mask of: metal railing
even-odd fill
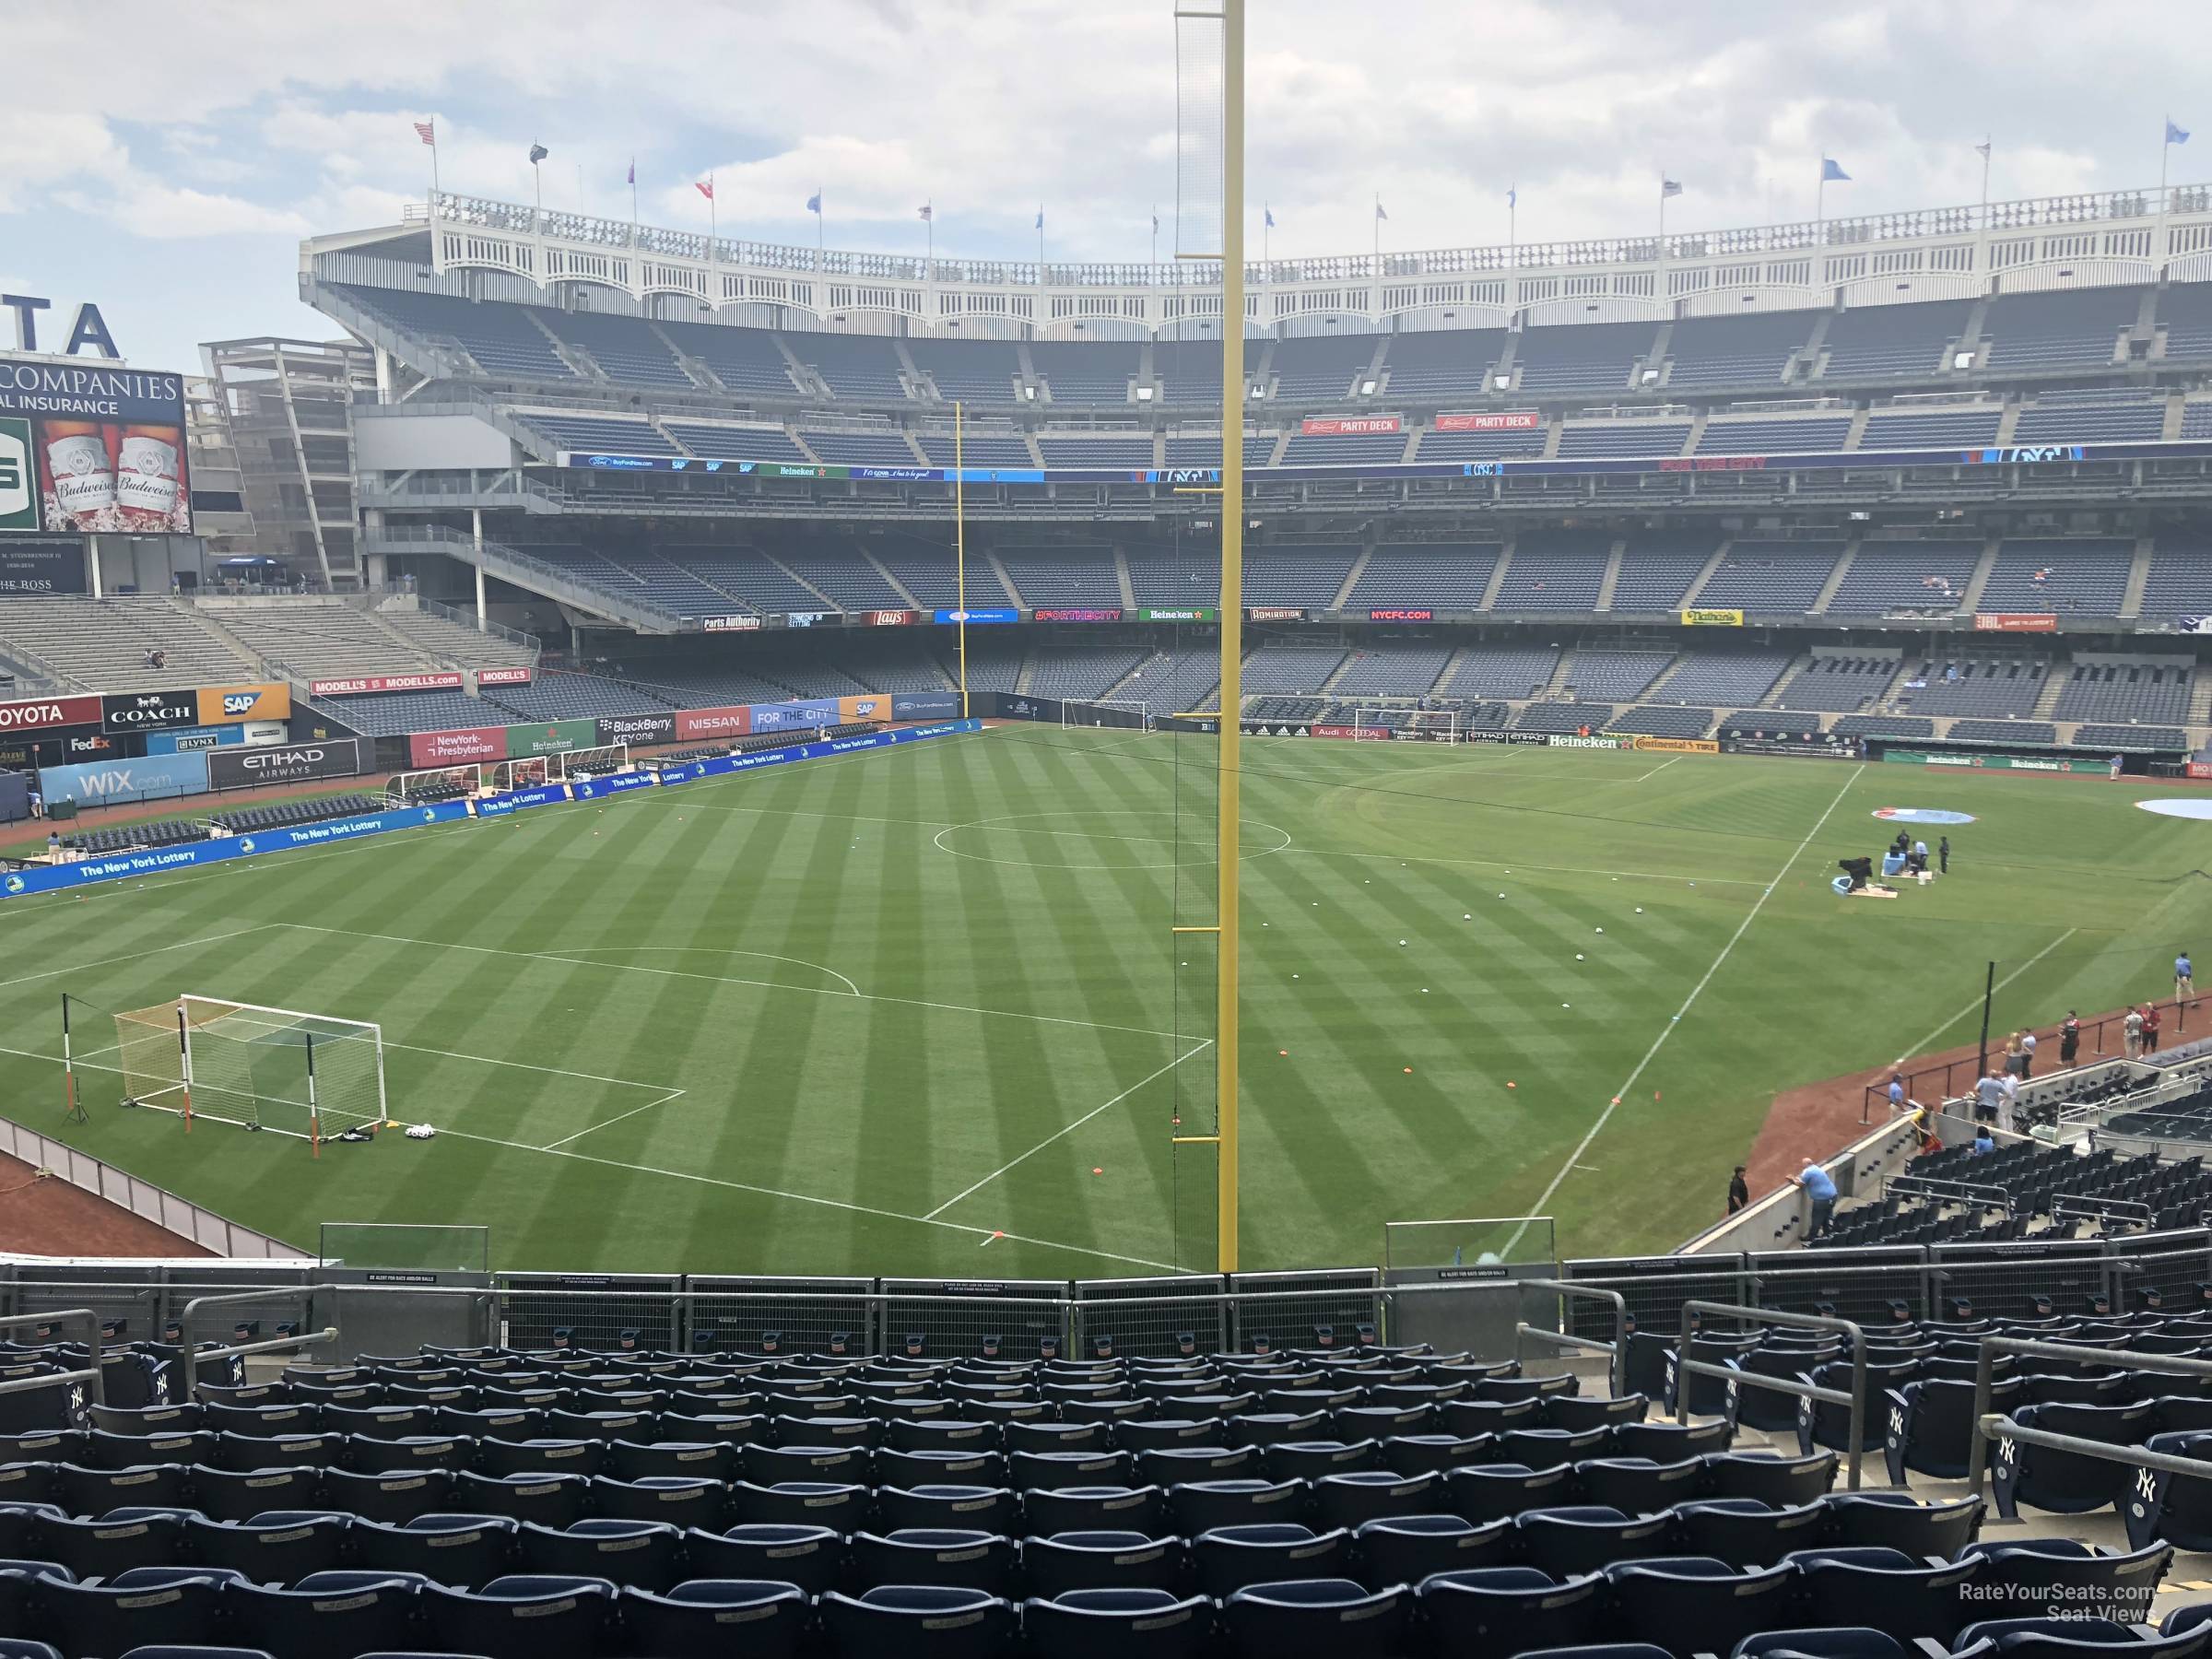
[[[101,1367],[100,1318],[91,1308],[76,1308],[0,1319],[0,1332],[29,1325],[51,1324],[60,1321],[82,1319],[86,1324],[89,1370],[41,1374],[0,1382],[0,1394],[28,1392],[75,1382],[88,1383],[87,1394],[93,1405],[105,1405],[104,1378]]]
[[[1608,1390],[1617,1396],[1625,1391],[1627,1357],[1627,1313],[1625,1299],[1618,1290],[1555,1279],[1508,1280],[1502,1282],[1523,1288],[1555,1292],[1563,1301],[1578,1297],[1610,1304],[1613,1311],[1614,1334],[1610,1342],[1585,1336],[1566,1329],[1552,1331],[1517,1321],[1515,1327],[1515,1358],[1518,1361],[1522,1346],[1529,1340],[1571,1351],[1601,1352],[1608,1357]],[[1563,1328],[1571,1322],[1562,1316],[1560,1323]]]
[[[272,1354],[313,1343],[332,1343],[339,1338],[337,1325],[328,1325],[318,1332],[294,1332],[291,1336],[273,1336],[263,1343],[233,1343],[226,1347],[198,1347],[193,1341],[193,1320],[203,1307],[224,1307],[240,1303],[270,1303],[274,1300],[297,1300],[313,1306],[317,1285],[296,1285],[287,1289],[229,1289],[216,1296],[194,1296],[177,1316],[177,1345],[184,1350],[181,1363],[187,1366],[186,1385],[195,1400],[199,1400],[199,1368],[204,1360],[229,1360],[252,1354]]]
[[[1989,1446],[2002,1433],[2027,1443],[2200,1477],[2208,1471],[2206,1464],[2128,1447],[2080,1439],[2011,1422],[2006,1416],[1989,1410],[1997,1355],[2063,1359],[2112,1369],[2116,1354],[2124,1353],[2127,1367],[2186,1376],[2212,1378],[2212,1361],[1993,1335],[1980,1336],[1972,1410],[1973,1426],[1965,1480],[1973,1495],[1984,1496]]]
[[[1823,1315],[1785,1312],[1712,1302],[1692,1301],[1684,1304],[1683,1347],[1677,1359],[1677,1422],[1688,1422],[1688,1375],[1701,1375],[1848,1408],[1847,1488],[1855,1491],[1861,1487],[1866,1388],[1866,1340],[1863,1328],[1854,1322]],[[1688,1359],[1692,1320],[1709,1315],[1732,1320],[1843,1333],[1852,1342],[1852,1384],[1847,1392]]]

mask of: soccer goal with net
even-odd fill
[[[1156,728],[1149,702],[1124,700],[1063,700],[1061,708],[1063,728],[1116,728],[1150,732]]]
[[[316,1145],[352,1129],[372,1132],[389,1124],[381,1026],[332,1016],[189,994],[170,1002],[114,1015],[119,1062],[126,1104],[175,1112],[190,1124],[204,1119],[296,1136]]]

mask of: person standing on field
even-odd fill
[[[1893,1113],[1900,1112],[1906,1103],[1906,1093],[1900,1075],[1893,1074],[1887,1089],[1888,1099]]]
[[[1938,848],[1939,874],[1947,875],[1948,860],[1950,853],[1950,843],[1947,833],[1939,839]]]
[[[2023,1081],[2030,1077],[2039,1039],[2031,1029],[2021,1032],[2020,1041],[2023,1058],[2018,1074]]]
[[[2060,1063],[2063,1067],[2071,1067],[2076,1064],[2080,1036],[2080,1024],[2077,1010],[2069,1009],[2066,1017],[2060,1029]]]
[[[2141,1051],[2143,1026],[2143,1016],[2140,1009],[2131,1006],[2127,1010],[2124,1019],[2124,1051],[2126,1057],[2133,1058],[2137,1057]]]
[[[2140,1053],[2145,1059],[2157,1053],[2160,1045],[2160,1033],[2161,1018],[2156,1004],[2146,1004],[2143,1013]]]
[[[2119,781],[2123,773],[2124,757],[2119,754],[2113,754],[2109,760],[2111,781]]]
[[[1745,1165],[1736,1165],[1735,1169],[1728,1187],[1726,1203],[1727,1214],[1733,1215],[1747,1206],[1749,1198]]]
[[[2194,995],[2193,971],[2193,961],[2185,949],[2177,956],[2174,966],[2175,981],[2175,991],[2177,999]]]

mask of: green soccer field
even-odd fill
[[[1213,1266],[1213,1153],[1169,1143],[1214,1124],[1211,935],[1169,931],[1211,921],[1211,739],[1015,726],[841,759],[6,905],[0,912],[0,1083],[11,1114],[235,1218],[312,1249],[320,1220],[486,1223],[501,1267],[1093,1277]],[[2000,1026],[2168,993],[2176,947],[2212,949],[2212,826],[2137,811],[2151,786],[1824,761],[1283,739],[1244,744],[1243,1264],[1248,1269],[1376,1262],[1384,1220],[1553,1214],[1566,1254],[1665,1249],[1710,1221],[1776,1089],[1973,1038],[1987,961],[1998,962]],[[298,1140],[119,1109],[112,1052],[80,1065],[90,1123],[63,1125],[58,1005],[63,992],[116,1011],[197,994],[382,1024],[392,1114],[441,1133],[309,1152]],[[1833,860],[1886,842],[1885,806],[1962,810],[1952,877],[1888,903],[1838,900]],[[78,1053],[113,1044],[79,1017]]]

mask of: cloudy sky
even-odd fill
[[[1041,204],[1051,258],[1146,258],[1151,211],[1174,198],[1172,0],[668,0],[642,9],[557,0],[120,1],[92,12],[16,0],[4,18],[12,73],[0,112],[0,291],[100,301],[125,354],[146,367],[191,367],[206,338],[332,331],[295,300],[299,238],[390,222],[429,186],[429,158],[410,123],[435,120],[446,188],[529,201],[533,139],[552,152],[540,171],[547,206],[629,217],[631,158],[643,219],[705,228],[693,180],[713,173],[724,234],[813,241],[806,198],[819,186],[833,246],[920,249],[919,204],[934,201],[941,251],[1032,256]],[[1828,192],[1831,215],[1974,201],[1981,188],[1976,143],[1993,136],[1997,198],[2155,184],[2164,112],[2200,135],[2172,152],[2173,182],[2212,179],[2212,9],[2190,0],[1831,0],[1818,7],[1757,1],[1395,0],[1384,6],[1253,0],[1249,47],[1250,201],[1273,206],[1277,255],[1367,249],[1377,193],[1388,209],[1384,246],[1409,249],[1504,241],[1507,186],[1518,184],[1522,239],[1641,231],[1653,223],[1660,170],[1685,182],[1669,223],[1685,229],[1808,217],[1824,150],[1853,176]]]

